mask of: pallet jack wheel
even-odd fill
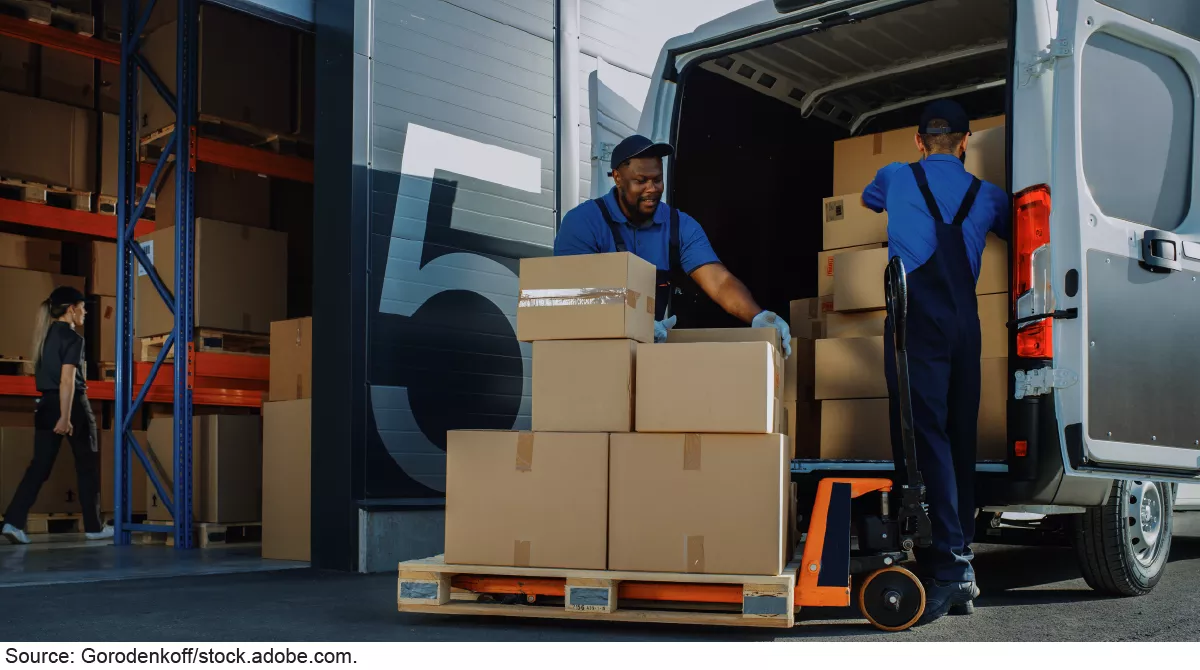
[[[893,632],[906,630],[915,624],[924,612],[926,601],[924,588],[918,578],[905,568],[893,566],[870,573],[860,586],[858,594],[858,604],[861,611],[874,626],[881,630]]]

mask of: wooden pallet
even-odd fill
[[[91,212],[92,193],[74,190],[63,187],[48,185],[20,179],[0,177],[0,198],[35,203],[70,210]]]
[[[28,534],[84,533],[82,515],[78,513],[53,513],[51,514],[30,514],[27,519],[25,530]]]
[[[104,215],[115,216],[117,212],[118,199],[116,196],[100,195],[97,197],[98,203],[98,213]],[[155,220],[155,198],[151,197],[142,215],[141,219],[151,220]],[[137,190],[137,197],[141,197],[144,187],[139,186]]]
[[[108,363],[102,362],[96,364],[98,380],[105,381],[115,381],[116,365],[115,363]]]
[[[225,353],[233,353],[245,355],[270,356],[270,336],[265,334],[240,333],[202,328],[197,330],[194,340],[196,352]],[[140,362],[154,362],[167,339],[167,335],[140,338]],[[173,360],[173,350],[166,355],[166,361]]]
[[[196,546],[202,549],[222,547],[230,545],[252,545],[261,543],[262,535],[261,522],[247,522],[232,524],[202,523],[193,524],[196,537]],[[136,544],[175,546],[174,533],[152,533],[140,532],[133,535]],[[168,522],[149,522],[153,523],[170,523]]]
[[[94,35],[94,17],[87,14],[75,12],[42,0],[0,0],[0,12],[43,25],[51,26],[89,37]]]
[[[251,124],[233,121],[210,115],[201,114],[197,124],[197,136],[205,138],[224,141],[232,144],[265,150],[284,155],[313,158],[313,144],[311,140],[258,127]],[[143,151],[142,160],[147,161],[157,160],[165,146],[168,137],[173,133],[175,126],[173,123],[142,136],[140,140]]]
[[[799,562],[790,563],[781,576],[722,575],[454,565],[446,565],[443,556],[399,563],[398,611],[443,614],[735,626],[791,628],[795,622],[795,588]],[[512,597],[525,600],[527,604],[496,603],[496,592]]]

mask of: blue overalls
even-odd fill
[[[909,165],[935,224],[937,248],[927,262],[908,274],[908,359],[917,460],[924,479],[933,535],[933,546],[916,554],[922,577],[951,582],[974,581],[971,546],[975,528],[974,511],[977,428],[979,408],[981,339],[976,296],[976,282],[961,229],[979,192],[982,182],[974,177],[953,221],[948,226],[942,217],[920,163]],[[890,399],[891,438],[898,479],[904,478],[895,351],[885,347],[885,370]],[[892,323],[886,322],[886,342],[892,340]]]

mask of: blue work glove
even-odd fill
[[[675,314],[663,320],[654,322],[654,343],[664,343],[667,339],[667,331],[672,328],[676,324],[677,318]]]
[[[789,325],[774,313],[770,311],[763,311],[752,319],[751,327],[758,328],[774,327],[778,330],[783,342],[785,357],[789,357],[792,353],[790,343],[791,337]]]

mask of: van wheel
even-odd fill
[[[1074,519],[1073,542],[1083,576],[1090,587],[1097,591],[1111,595],[1134,596],[1147,594],[1155,587],[1165,570],[1172,539],[1174,493],[1171,486],[1161,483],[1146,481],[1116,481],[1113,485],[1109,498],[1103,505],[1089,509]]]

